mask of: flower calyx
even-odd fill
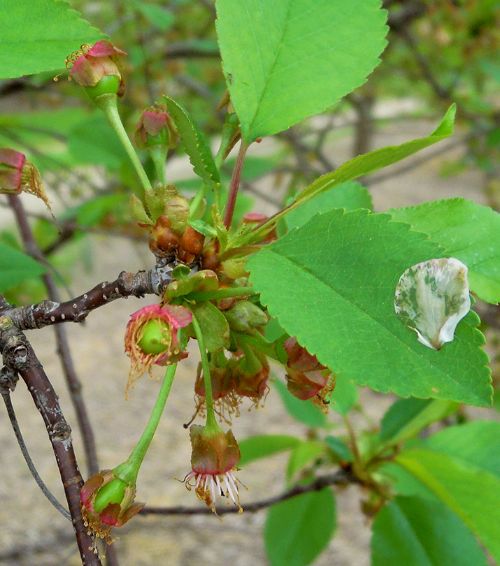
[[[186,486],[189,490],[194,489],[197,497],[207,505],[216,514],[216,502],[218,497],[225,497],[242,510],[239,499],[238,481],[234,474],[241,455],[238,444],[231,430],[224,433],[220,428],[212,428],[207,426],[194,425],[190,426],[190,436],[192,448],[191,465],[191,470],[187,475],[184,481]]]
[[[328,406],[327,398],[334,388],[335,384],[335,379],[331,371],[325,366],[321,364],[315,356],[311,354],[297,342],[296,338],[290,337],[285,341],[283,346],[288,358],[285,365],[286,371],[287,387],[290,393],[301,400],[314,399],[323,409]]]
[[[85,89],[86,93],[94,102],[99,103],[99,98],[103,96],[123,96],[125,87],[120,68],[120,59],[127,54],[107,40],[101,40],[92,45],[83,45],[80,49],[69,56],[66,61],[66,65],[69,70],[69,77]]]
[[[135,139],[136,145],[140,148],[151,148],[159,146],[169,149],[173,148],[177,145],[178,137],[178,132],[168,112],[165,104],[157,103],[146,108],[142,113],[137,124],[135,132]]]
[[[85,526],[96,536],[104,540],[109,544],[112,542],[110,534],[113,527],[120,527],[126,523],[144,507],[143,503],[134,502],[136,491],[135,482],[127,482],[118,475],[116,470],[103,470],[88,479],[84,484],[80,493],[81,508]]]
[[[185,347],[187,339],[181,334],[181,330],[189,325],[192,321],[192,314],[187,308],[175,305],[162,305],[157,304],[144,307],[132,314],[127,325],[125,340],[125,350],[131,361],[131,365],[127,387],[127,392],[135,381],[147,370],[150,374],[153,365],[165,366],[173,364],[186,357]]]
[[[51,209],[49,201],[44,189],[40,174],[37,168],[32,164],[26,160],[26,156],[22,153],[10,148],[0,148],[0,194],[18,194],[25,192],[36,196],[42,200],[49,210]]]

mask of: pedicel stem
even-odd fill
[[[151,183],[135,150],[127,134],[120,117],[117,106],[117,98],[115,94],[106,95],[98,96],[95,102],[104,113],[108,121],[112,127],[125,150],[141,182],[144,191],[151,191],[152,187]]]
[[[126,462],[117,467],[115,471],[118,477],[127,483],[135,483],[140,467],[150,445],[156,431],[167,401],[176,372],[177,364],[168,366],[162,384],[147,424],[140,438]]]

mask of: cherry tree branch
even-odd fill
[[[244,512],[253,513],[261,510],[283,501],[302,494],[321,490],[332,485],[345,485],[358,482],[354,475],[348,470],[341,469],[331,474],[318,477],[312,483],[296,485],[280,494],[275,496],[246,504],[243,506]],[[152,507],[146,506],[140,513],[140,515],[212,515],[212,510],[207,507],[187,507],[183,506],[169,507]],[[217,515],[221,515],[239,513],[240,509],[235,506],[229,506],[227,507],[217,507]]]
[[[70,427],[65,419],[56,394],[51,383],[30,344],[24,335],[15,325],[9,316],[5,316],[5,308],[9,304],[0,295],[0,349],[5,367],[19,374],[24,381],[43,419],[54,453],[63,485],[82,562],[86,566],[100,566],[101,562],[95,551],[95,541],[88,533],[82,518],[80,504],[80,492],[83,482],[78,466],[73,448]]]

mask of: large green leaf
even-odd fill
[[[243,439],[239,443],[241,457],[239,465],[244,466],[253,461],[273,455],[291,449],[300,444],[301,440],[296,437],[288,435],[258,435]]]
[[[54,71],[64,68],[66,57],[80,48],[81,44],[92,43],[104,36],[101,32],[82,19],[81,15],[62,0],[31,0],[27,1],[11,0],[2,0],[0,12],[0,79],[13,78],[45,71]]]
[[[346,181],[358,178],[395,163],[415,153],[448,137],[453,133],[453,129],[456,109],[454,104],[448,110],[437,128],[428,136],[412,140],[397,146],[389,146],[358,156],[342,165],[335,170],[320,177],[302,191],[296,201],[308,199],[332,188],[337,185]]]
[[[7,245],[0,244],[0,293],[24,281],[41,275],[46,270],[43,266],[29,256]]]
[[[459,516],[462,520],[475,534],[496,559],[500,561],[500,538],[498,534],[498,526],[500,522],[500,478],[493,474],[459,457],[455,457],[425,449],[412,449],[403,452],[397,456],[396,461],[414,476],[423,484],[440,500]]]
[[[438,501],[430,501],[416,497],[397,497],[377,514],[372,529],[372,566],[404,565],[421,566],[486,566],[487,561],[478,544],[471,533],[453,512]]]
[[[225,74],[233,105],[240,120],[243,137],[248,142],[260,137],[280,132],[307,117],[321,112],[332,106],[342,97],[361,85],[376,66],[386,43],[386,12],[380,9],[380,0],[243,0],[217,0],[217,30]]]
[[[289,230],[304,225],[314,216],[319,213],[324,213],[336,208],[344,208],[347,210],[353,210],[361,208],[372,209],[372,202],[371,195],[365,187],[356,181],[348,181],[336,187],[336,189],[331,191],[327,191],[315,197],[289,213],[286,217],[286,223]]]
[[[291,481],[298,472],[302,470],[323,455],[324,455],[327,449],[327,445],[323,441],[317,440],[307,440],[300,443],[291,451],[288,462],[286,474],[287,480]]]
[[[479,420],[456,426],[446,428],[426,439],[425,444],[426,448],[456,457],[476,466],[495,474],[500,478],[500,422],[494,421]]]
[[[318,492],[309,492],[274,505],[269,509],[264,530],[264,540],[267,553],[271,566],[304,566],[311,563],[322,551],[328,544],[334,532],[336,525],[336,513],[335,500],[331,489],[327,488]]]
[[[500,215],[492,209],[461,198],[429,202],[416,206],[388,211],[395,220],[408,223],[416,230],[428,234],[431,239],[444,247],[448,256],[455,257],[468,266],[470,288],[486,301],[497,304],[500,300]]]
[[[261,300],[284,329],[337,374],[337,379],[349,379],[383,392],[392,391],[401,396],[430,397],[484,405],[490,405],[491,389],[487,356],[481,348],[485,339],[475,327],[479,321],[477,315],[471,312],[458,325],[454,341],[435,351],[420,344],[414,332],[403,324],[394,313],[394,291],[399,277],[407,267],[428,259],[443,256],[442,249],[422,234],[410,230],[408,225],[390,221],[390,216],[358,211],[345,213],[340,209],[314,217],[309,223],[287,235],[250,258],[248,265],[253,285],[261,294]]]

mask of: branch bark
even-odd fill
[[[101,562],[95,551],[95,540],[88,534],[82,518],[80,506],[80,492],[83,482],[77,463],[72,444],[71,429],[64,416],[56,394],[36,355],[28,341],[2,309],[7,304],[4,298],[0,296],[0,350],[6,367],[18,373],[24,381],[42,417],[50,440],[62,481],[83,566],[100,566]]]

